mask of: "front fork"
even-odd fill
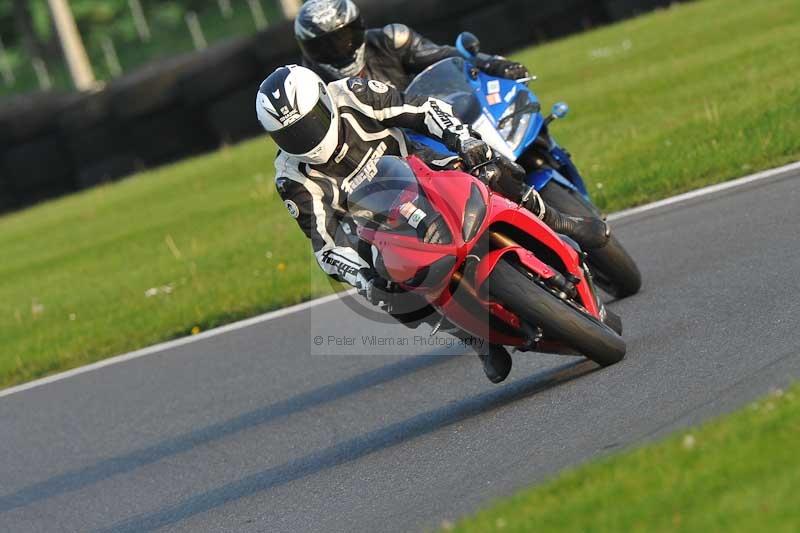
[[[570,153],[558,145],[554,142],[550,152],[552,156],[561,166],[557,170],[569,180],[578,190],[583,195],[588,198],[588,192],[584,182],[577,168],[572,161]]]
[[[580,252],[581,256],[581,264],[586,281],[589,285],[594,296],[600,318],[603,323],[606,323],[607,315],[607,311],[604,303],[600,297],[600,293],[594,283],[593,276],[587,262],[587,254],[584,252]]]
[[[582,196],[589,200],[588,190],[580,173],[571,158],[571,154],[556,142],[546,129],[543,129],[536,140],[518,160],[529,174],[547,168],[551,168],[569,181]]]

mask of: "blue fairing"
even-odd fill
[[[548,168],[544,168],[533,172],[526,176],[526,184],[533,187],[538,191],[545,187],[552,179],[567,188],[576,191],[588,199],[588,194],[579,175],[576,173],[580,186],[576,185],[556,170]],[[414,142],[424,145],[442,154],[453,154],[442,143],[434,139],[411,131],[406,131],[407,137]]]
[[[410,130],[405,130],[406,135],[412,142],[426,146],[439,153],[455,155],[455,154],[447,149],[442,143],[437,140]]]
[[[537,191],[542,189],[546,185],[553,180],[557,182],[568,189],[575,190],[585,196],[584,192],[579,190],[576,186],[560,173],[553,169],[546,168],[535,171],[526,177],[526,181],[529,186],[533,186]]]
[[[513,80],[494,77],[480,71],[477,80],[471,80],[472,84],[476,91],[476,95],[482,104],[484,115],[489,117],[496,129],[502,117],[518,96],[519,91],[526,93],[531,104],[540,105],[539,101],[535,94],[525,86]],[[544,124],[544,119],[540,112],[531,113],[531,120],[521,141],[513,151],[516,158],[522,155],[539,134]],[[488,103],[490,98],[501,98],[500,102],[493,104]],[[490,84],[494,84],[493,91],[490,93]],[[500,92],[494,91],[497,87],[499,83]]]
[[[423,72],[407,89],[409,95],[435,96],[450,102],[456,114],[473,125],[491,145],[505,147],[502,152],[516,161],[534,142],[541,132],[545,121],[541,113],[539,99],[524,83],[492,76],[476,69],[470,62],[459,59],[450,59],[439,63]],[[527,183],[539,190],[553,180],[588,197],[583,180],[566,152],[555,144],[551,149],[552,156],[561,163],[566,176],[553,169],[541,169],[533,172],[526,179]],[[440,153],[451,154],[440,141],[408,130],[407,135],[413,142],[424,145]],[[501,122],[506,114],[524,107],[529,112],[516,114],[520,121],[512,119],[501,128]]]
[[[564,149],[559,146],[554,146],[550,151],[554,158],[562,165],[561,169],[566,175],[564,178],[573,185],[575,190],[579,191],[582,195],[588,199],[589,197],[585,184],[580,174],[572,161],[570,156]]]

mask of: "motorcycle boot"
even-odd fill
[[[482,363],[485,374],[491,382],[497,384],[505,380],[511,371],[512,365],[512,358],[506,349],[501,345],[491,344],[485,341],[482,349],[477,353]]]
[[[550,205],[546,205],[536,190],[531,189],[524,199],[523,205],[538,217],[553,230],[574,240],[584,250],[589,250],[601,248],[607,244],[610,236],[610,229],[604,221],[596,217],[583,217],[566,215]]]
[[[526,187],[524,183],[525,171],[520,165],[504,157],[498,157],[489,165],[483,168],[481,172],[481,178],[494,190],[514,201],[518,201],[556,232],[571,238],[584,250],[589,250],[603,247],[608,241],[610,234],[610,229],[603,220],[593,217],[583,217],[566,215],[546,203],[535,189]]]
[[[470,335],[445,319],[442,319],[436,326],[436,330],[450,334],[462,340],[464,344],[472,347],[476,352],[482,364],[486,376],[491,382],[496,384],[504,381],[509,374],[512,367],[512,358],[506,349],[502,345],[490,344],[488,341],[476,338]]]

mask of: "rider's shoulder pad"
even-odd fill
[[[410,40],[411,34],[410,28],[404,24],[396,23],[385,25],[383,31],[391,46],[396,49],[400,49],[407,45]]]
[[[367,80],[363,78],[357,77],[352,77],[347,80],[347,87],[351,92],[359,94],[366,92],[368,88]]]

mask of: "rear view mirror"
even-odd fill
[[[480,50],[480,41],[473,33],[467,32],[463,32],[456,38],[456,47],[461,55],[468,59],[476,57]]]
[[[552,106],[551,113],[545,120],[545,125],[549,124],[554,120],[563,118],[567,115],[569,110],[569,106],[564,102],[557,102]]]
[[[558,102],[553,105],[551,113],[558,119],[564,118],[567,115],[569,110],[569,106],[564,102]]]

